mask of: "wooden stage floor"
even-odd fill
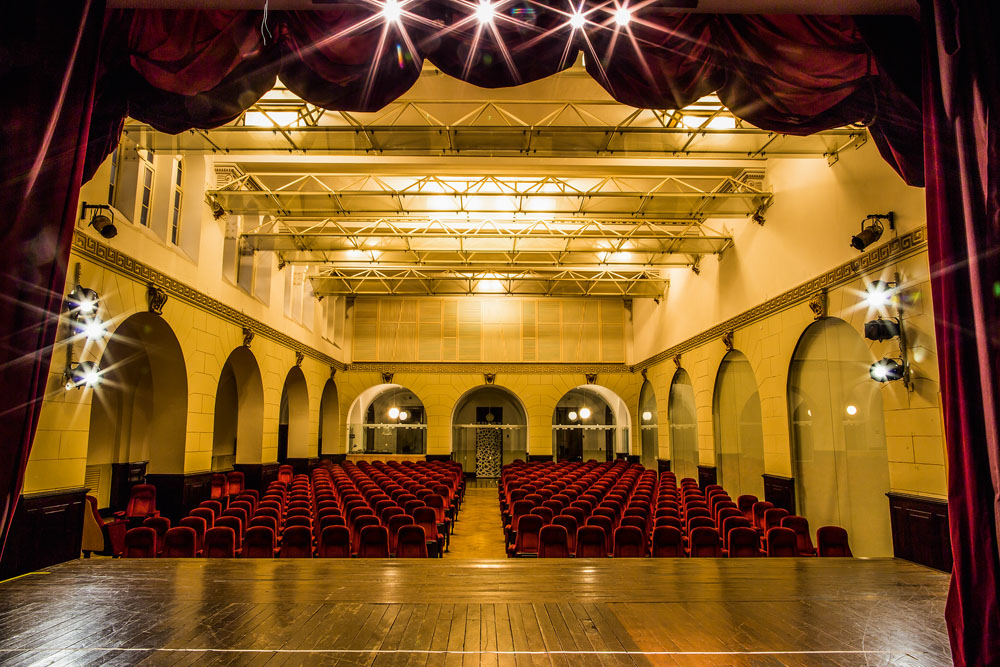
[[[950,656],[943,618],[948,575],[897,560],[812,559],[756,560],[440,560],[412,561],[260,560],[98,560],[70,562],[0,584],[0,663],[19,665],[109,664],[342,665],[877,665],[948,665]]]

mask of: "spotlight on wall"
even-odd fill
[[[895,293],[894,284],[881,280],[874,280],[866,288],[866,293],[864,299],[864,303],[870,308],[880,309],[889,306],[892,302],[893,297]]]
[[[583,14],[577,11],[576,11],[571,14],[569,21],[569,24],[573,30],[580,30],[586,25],[586,20]]]
[[[85,388],[92,388],[98,385],[101,379],[100,370],[98,366],[95,362],[85,361],[68,363],[64,370],[63,379],[66,390]]]
[[[590,417],[591,416],[591,412],[589,408],[585,407],[584,407],[579,410],[579,414],[581,418],[582,419],[586,419]]]
[[[492,4],[489,0],[481,0],[475,10],[476,19],[482,24],[488,24],[493,22],[495,13],[495,10]]]
[[[631,20],[631,14],[626,7],[622,6],[615,11],[614,16],[615,23],[620,27],[624,27],[628,25]]]
[[[904,362],[900,359],[884,358],[875,362],[871,365],[869,370],[871,379],[882,383],[900,380],[904,378],[906,369]]]
[[[879,342],[900,336],[900,326],[898,320],[892,319],[883,319],[881,317],[865,323],[864,330],[865,338]]]
[[[859,251],[862,251],[880,239],[884,231],[882,220],[887,221],[890,229],[894,229],[894,215],[891,211],[886,214],[877,214],[869,215],[861,222],[861,231],[856,235],[852,236],[850,245]]]
[[[568,419],[571,421],[576,421],[578,417],[578,416],[577,412],[573,411],[570,411],[567,415]]]
[[[391,23],[395,23],[399,21],[402,13],[402,10],[398,1],[396,0],[386,0],[382,8],[381,14],[385,21]]]
[[[105,334],[106,326],[99,317],[99,296],[96,291],[81,286],[77,284],[67,296],[64,307],[68,312],[68,317],[75,335],[86,335],[88,339],[95,340],[100,338]]]
[[[91,205],[83,202],[81,206],[81,220],[86,218],[86,214],[88,210],[95,212],[89,224],[104,238],[110,239],[116,236],[118,231],[114,223],[113,216],[113,211],[109,205]],[[100,212],[105,210],[107,214]]]

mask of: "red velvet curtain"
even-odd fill
[[[0,107],[0,139],[4,155],[0,163],[0,208],[6,220],[0,232],[0,357],[4,390],[0,394],[0,551],[5,541],[22,484],[22,479],[47,382],[50,354],[55,338],[84,167],[104,7],[102,0],[91,0],[55,8],[37,3],[9,3],[0,26],[0,87],[5,97]]]
[[[949,518],[954,560],[947,610],[954,660],[959,665],[1000,665],[1000,560],[998,556],[998,519],[1000,512],[1000,413],[997,393],[1000,389],[1000,115],[1000,73],[996,40],[1000,34],[1000,10],[991,0],[934,0],[923,5],[925,34],[924,101],[926,196],[936,333],[949,464]]]

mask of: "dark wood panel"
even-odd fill
[[[187,474],[147,474],[146,479],[147,483],[157,487],[157,509],[163,515],[171,519],[174,523],[187,514],[190,509],[197,506],[201,502],[210,498],[210,487],[213,471]]]
[[[138,462],[114,463],[111,467],[111,479],[109,501],[109,508],[115,511],[124,511],[129,501],[131,489],[133,485],[144,483],[147,465],[145,461]]]
[[[16,508],[0,568],[0,580],[69,560],[79,558],[81,552],[82,530],[87,488],[77,488],[64,491],[25,495],[21,496]]]
[[[276,480],[279,463],[237,464],[233,466],[236,471],[243,472],[245,488],[258,490],[260,492],[267,488],[268,483]]]
[[[953,564],[949,530],[948,507],[946,501],[913,495],[890,492],[887,496],[889,500],[894,555],[901,558],[943,571],[950,572]]]
[[[668,472],[671,471],[671,459],[657,459],[657,467],[658,473]]]
[[[702,465],[698,465],[698,482],[700,487],[703,488],[708,485],[717,484],[717,470],[715,466]]]
[[[425,461],[451,461],[452,459],[451,454],[425,454]]]
[[[784,509],[791,514],[796,514],[794,478],[768,474],[762,475],[764,484],[764,500],[773,503],[775,507]]]
[[[312,469],[315,468],[319,461],[319,457],[310,458],[306,457],[302,458],[293,458],[289,457],[285,463],[292,466],[294,474],[309,474]]]
[[[553,454],[527,454],[527,462],[549,462],[553,461]]]

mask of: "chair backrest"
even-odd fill
[[[163,557],[168,558],[192,558],[196,556],[198,538],[195,529],[189,526],[184,525],[179,525],[168,530],[165,535],[164,542]],[[180,521],[183,524],[184,518]]]
[[[685,519],[689,522],[692,518],[705,517],[711,518],[711,514],[707,507],[694,507],[689,509],[685,513]]]
[[[538,506],[532,509],[531,513],[542,517],[544,525],[550,525],[554,516],[553,511],[549,508],[544,506]]]
[[[605,553],[607,555],[611,553],[611,544],[614,526],[608,517],[594,514],[586,520],[586,524],[601,527],[605,534],[605,544],[606,548]]]
[[[753,521],[753,505],[759,500],[757,496],[748,494],[738,496],[737,501],[737,507],[744,515],[749,520]]]
[[[756,530],[749,526],[749,521],[742,517],[733,517],[742,521],[747,525],[736,526],[730,529],[727,535],[726,539],[728,546],[728,557],[732,558],[745,557],[756,557],[760,556],[760,545],[759,536]]]
[[[713,515],[717,520],[723,510],[728,510],[731,512],[741,513],[738,508],[735,502],[728,500],[718,501],[713,504],[712,511]]]
[[[357,554],[360,546],[360,537],[361,533],[365,527],[381,525],[378,518],[372,515],[362,515],[357,518],[351,527],[352,537],[352,552]]]
[[[223,516],[233,516],[239,518],[243,526],[248,525],[249,519],[249,514],[241,507],[230,507],[223,511]]]
[[[515,555],[532,554],[537,554],[539,542],[539,533],[544,524],[544,518],[535,514],[522,515],[518,520],[514,548]]]
[[[567,533],[567,546],[570,554],[575,554],[575,542],[576,534],[579,524],[577,520],[574,516],[567,514],[561,514],[554,517],[551,525],[563,527]]]
[[[277,534],[278,527],[277,522],[274,517],[264,514],[259,513],[250,520],[249,527],[265,526],[269,528]],[[235,517],[224,517],[230,519],[235,519]]]
[[[142,521],[142,526],[152,528],[156,533],[156,548],[158,554],[162,552],[166,531],[171,528],[171,523],[169,519],[165,517],[160,516],[156,517],[148,517]]]
[[[194,516],[204,518],[206,525],[206,530],[214,527],[215,523],[215,514],[211,509],[202,507],[197,507],[189,511],[189,516]]]
[[[732,507],[722,507],[717,513],[716,520],[716,524],[722,526],[727,518],[732,517],[744,517],[743,513],[738,508]]]
[[[607,538],[603,528],[596,525],[584,525],[578,529],[576,537],[576,558],[606,558],[608,554],[607,545]]]
[[[415,524],[420,526],[425,530],[426,540],[433,541],[438,539],[438,535],[436,514],[433,508],[424,506],[416,509],[413,514]]]
[[[679,527],[665,525],[655,527],[652,536],[652,556],[657,558],[662,557],[684,557],[684,553],[682,535]]]
[[[237,471],[232,471],[226,474],[226,489],[227,495],[237,495],[243,492],[244,488],[244,476],[243,472]]]
[[[383,509],[379,515],[380,521],[384,526],[388,527],[389,521],[396,516],[405,515],[405,511],[400,506],[390,506]]]
[[[414,521],[412,517],[406,514],[398,514],[391,517],[386,527],[389,534],[389,548],[390,554],[395,554],[397,545],[398,531],[404,526],[413,525]]]
[[[588,514],[580,507],[570,505],[562,510],[561,514],[571,516],[576,519],[578,526],[584,524]]]
[[[244,536],[244,542],[242,552],[242,558],[274,558],[275,534],[269,527],[263,526],[254,526],[248,528]]]
[[[281,558],[312,558],[312,532],[310,528],[305,526],[296,526],[286,526],[282,533],[282,541],[280,553]]]
[[[290,465],[281,465],[278,469],[277,478],[279,482],[290,483],[292,479],[293,475],[293,467]]]
[[[680,519],[675,516],[665,515],[656,518],[654,521],[654,528],[662,526],[671,526],[680,530],[682,526]]]
[[[414,524],[400,526],[396,538],[395,556],[399,558],[428,558],[426,534],[422,527]]]
[[[848,542],[848,535],[846,530],[838,526],[822,526],[817,531],[817,552],[820,557],[852,557],[852,553]]]
[[[242,538],[244,530],[242,524],[237,517],[227,516],[222,516],[215,522],[215,527],[224,527],[232,529],[234,532],[234,549],[238,552],[242,549]]]
[[[386,527],[379,525],[367,525],[360,531],[358,551],[356,555],[360,558],[389,558],[389,540],[388,531]]]
[[[409,501],[405,503],[404,508],[405,513],[412,516],[414,511],[418,508],[427,506],[423,500],[418,499],[414,499]]]
[[[796,557],[799,555],[797,547],[797,537],[794,530],[789,528],[775,527],[767,531],[766,535],[767,541],[767,557]]]
[[[210,484],[210,498],[214,499],[218,499],[225,496],[226,480],[224,474],[214,474],[211,479]]]
[[[764,513],[769,509],[773,508],[773,504],[766,501],[758,501],[752,505],[752,520],[755,528],[762,531],[764,530]]]
[[[188,527],[195,531],[196,541],[195,551],[201,551],[205,533],[207,529],[207,525],[205,521],[202,517],[188,516],[183,518],[178,522],[178,526]]]
[[[778,508],[774,507],[765,511],[764,516],[764,529],[765,533],[775,527],[780,527],[783,518],[789,515],[788,511],[782,508]]]
[[[127,506],[126,517],[143,517],[156,513],[156,487],[148,484],[138,484],[131,487],[130,498]]]
[[[288,517],[285,522],[285,527],[296,526],[302,526],[312,529],[312,520],[310,516],[297,515]]]
[[[797,545],[800,555],[807,556],[814,556],[816,552],[811,539],[808,521],[805,517],[794,515],[789,515],[781,518],[781,527],[790,528],[796,532],[797,540]]]
[[[715,528],[707,527],[699,527],[692,530],[689,537],[690,545],[690,557],[721,557],[721,543],[718,532]]]
[[[229,509],[243,509],[248,517],[253,516],[254,511],[253,505],[249,501],[245,500],[232,500],[229,505]]]
[[[344,525],[328,525],[323,528],[321,533],[317,552],[317,556],[321,558],[351,558],[351,537],[348,528]]]
[[[221,516],[223,508],[221,502],[217,500],[212,499],[206,500],[199,503],[199,507],[204,507],[210,509],[213,513],[215,518]]]
[[[742,515],[727,517],[722,524],[722,531],[723,547],[729,549],[728,536],[730,531],[738,527],[753,528],[752,523]]]
[[[539,532],[538,558],[567,558],[570,556],[568,532],[565,527],[555,524],[544,525]]]
[[[646,553],[644,533],[639,527],[624,525],[616,529],[614,533],[614,541],[613,554],[615,558],[624,557],[645,557]]]
[[[235,558],[235,531],[229,527],[214,527],[207,530],[205,536],[203,549],[205,557],[210,558]]]
[[[636,515],[628,515],[621,518],[620,526],[632,526],[637,528],[644,532],[648,523],[644,517]]]
[[[124,558],[152,558],[156,557],[157,549],[157,536],[156,532],[153,528],[146,526],[129,529],[126,533],[125,538],[125,546],[123,554]]]
[[[698,527],[710,527],[715,528],[715,522],[710,517],[696,516],[688,520],[687,525],[688,532],[689,532]]]

